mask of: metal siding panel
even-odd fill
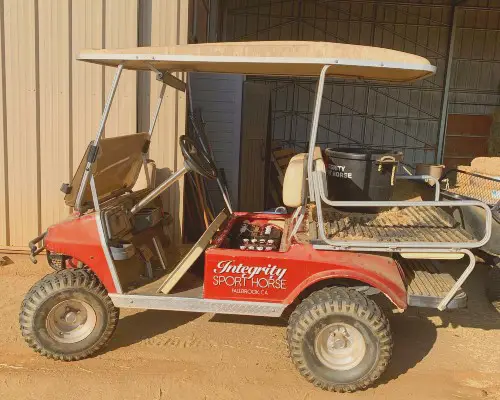
[[[77,166],[89,141],[95,137],[103,107],[105,76],[103,67],[75,61],[80,49],[109,47],[136,46],[138,33],[138,0],[72,0],[39,1],[35,0],[4,0],[1,14],[5,46],[0,65],[0,142],[0,245],[23,246],[42,229],[64,217],[67,211],[58,189],[62,181],[67,181]],[[158,37],[157,44],[187,43],[187,2],[179,0],[166,2],[158,0],[154,2],[155,32],[168,32],[167,38]],[[129,77],[124,74],[121,89],[112,108],[108,135],[136,132],[137,119],[137,86],[135,72]],[[175,170],[183,163],[181,157],[177,157],[177,137],[184,132],[185,96],[170,92],[168,96],[176,98],[163,112],[167,127],[162,134],[171,138],[173,144],[165,154],[165,147],[156,146]],[[153,12],[149,0],[141,0],[141,4],[150,12],[144,16],[141,29],[148,33]],[[182,211],[182,189],[170,211],[176,216]],[[179,219],[175,229],[178,238],[181,230]]]
[[[301,13],[299,9],[300,2],[276,0],[261,2],[247,0],[228,4],[228,21],[225,32],[227,40],[237,41],[261,39],[268,40],[266,30],[273,25],[280,30],[279,40],[305,40],[310,39],[380,46],[415,53],[428,58],[440,68],[437,75],[412,85],[386,85],[360,81],[329,80],[326,85],[317,139],[323,146],[358,145],[362,142],[374,146],[399,146],[407,152],[407,162],[414,163],[417,157],[427,159],[434,154],[438,133],[448,42],[450,7],[428,4],[424,1],[413,1],[415,7],[391,1],[373,1],[367,2],[348,0],[321,2],[302,2]],[[313,80],[302,80],[296,85],[288,78],[260,78],[250,77],[248,79],[266,82],[274,87],[272,98],[273,110],[273,139],[288,142],[301,151],[308,138],[314,87]],[[289,27],[288,33],[278,28],[280,24]],[[271,8],[273,15],[271,19],[268,14]],[[419,153],[414,147],[422,148]]]
[[[72,173],[77,167],[89,142],[95,137],[103,107],[103,95],[104,67],[75,60],[78,54],[84,48],[104,48],[103,33],[103,0],[73,0],[72,5],[72,83],[72,105],[71,110],[72,116]]]
[[[69,182],[70,160],[70,68],[71,63],[70,44],[70,12],[69,3],[65,0],[54,0],[39,3],[39,33],[40,97],[40,137],[44,139],[40,143],[40,174],[42,178],[41,193],[41,223],[42,229],[66,217],[68,212],[62,200],[62,195],[59,191],[62,182]]]
[[[156,161],[158,169],[158,180],[166,177],[172,172],[182,167],[183,162],[178,143],[179,137],[185,133],[186,99],[185,94],[177,91],[168,86],[152,139],[151,156]],[[172,0],[167,2],[159,0],[152,0],[152,7],[151,46],[157,46],[187,43],[188,2],[180,0]],[[179,241],[182,236],[183,199],[184,181],[180,180],[177,184],[173,185],[162,197],[166,210],[171,213],[173,220],[173,229],[175,241]],[[159,92],[160,86],[156,80],[152,80],[150,92],[151,96],[151,111],[153,110]],[[177,74],[178,78],[185,79],[184,74]]]
[[[139,71],[137,77],[137,90],[138,94],[137,101],[137,118],[138,132],[145,132],[149,130],[150,116],[150,94],[151,80],[155,78],[149,71]],[[150,0],[139,0],[139,21],[138,46],[151,46],[151,33],[152,5]]]
[[[225,168],[231,198],[235,204],[238,204],[239,161],[240,157],[240,134],[242,98],[243,75],[192,73],[190,77],[190,86],[193,97],[193,107],[201,109],[203,117],[206,123],[205,127],[208,138],[213,151],[218,168]],[[217,209],[221,209],[223,205],[222,195],[216,194],[213,199]],[[209,190],[214,193],[218,192],[218,185],[212,181],[207,183]]]
[[[106,0],[105,7],[105,48],[132,48],[137,46],[138,38],[138,0]],[[105,129],[105,136],[110,137],[125,134],[137,133],[137,72],[125,70],[122,74],[117,91],[115,95]],[[105,68],[105,92],[106,96],[115,75],[116,69],[112,68]]]
[[[10,245],[25,245],[28,238],[36,236],[39,232],[40,217],[39,212],[39,153],[37,89],[37,72],[38,66],[36,36],[36,3],[32,0],[5,0],[4,5],[5,37],[5,56],[7,127],[8,136],[7,149],[9,156],[8,178],[10,183],[8,192],[9,200],[10,232]]]
[[[456,50],[450,89],[450,100],[449,113],[464,114],[492,114],[500,105],[500,97],[495,89],[500,85],[500,11],[496,10],[466,9],[458,8],[458,27],[455,45]]]
[[[2,1],[0,4],[0,43],[2,44],[0,58],[0,245],[5,246],[9,244],[8,194],[8,177],[7,179],[8,171],[7,138],[6,120],[7,116],[5,109],[6,105],[5,98],[5,53],[3,43],[4,45],[4,5]]]

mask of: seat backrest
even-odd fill
[[[283,201],[284,205],[291,208],[295,208],[301,206],[305,195],[304,190],[307,190],[307,186],[304,181],[307,179],[307,169],[306,165],[307,159],[307,153],[300,153],[291,158],[286,170],[283,185]],[[315,169],[319,171],[325,172],[325,165],[322,157],[320,148],[316,146],[314,153]]]
[[[134,184],[133,191],[143,190],[142,189],[148,188],[152,189],[155,188],[156,174],[156,163],[152,160],[147,160],[146,169],[144,163],[143,165],[135,185]]]

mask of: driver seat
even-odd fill
[[[291,159],[286,170],[283,185],[283,202],[286,207],[297,208],[303,205],[303,201],[307,194],[307,190],[308,186],[305,181],[307,180],[307,153],[300,153],[291,158]],[[321,172],[325,193],[327,192],[326,179],[326,170],[320,147],[315,147],[313,158],[315,170]]]

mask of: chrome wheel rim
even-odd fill
[[[72,299],[63,301],[54,306],[49,312],[46,321],[46,326],[47,332],[51,338],[60,343],[74,343],[82,341],[90,335],[95,328],[97,320],[96,313],[92,306],[85,301]]]
[[[315,351],[316,355],[322,364],[334,370],[349,370],[354,368],[360,364],[366,353],[366,344],[362,334],[358,329],[351,325],[346,323],[335,323],[325,326],[317,335],[315,341]]]

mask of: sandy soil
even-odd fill
[[[107,348],[94,358],[73,363],[54,362],[37,355],[25,345],[19,333],[17,319],[18,309],[23,296],[32,284],[50,270],[41,262],[35,267],[23,256],[10,256],[15,263],[0,267],[0,399],[108,399],[329,399],[333,398],[366,399],[500,399],[500,315],[486,302],[482,286],[487,268],[480,265],[465,288],[469,295],[469,309],[451,312],[411,310],[401,315],[388,310],[395,340],[393,362],[377,387],[350,395],[333,395],[315,388],[301,378],[288,358],[282,321],[263,318],[238,317],[150,311],[138,312],[123,311],[117,332]]]

